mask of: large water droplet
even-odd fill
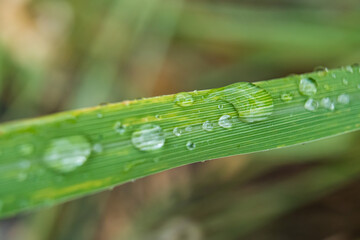
[[[51,141],[45,150],[43,158],[43,161],[46,166],[58,172],[65,173],[73,171],[84,164],[90,156],[91,152],[91,145],[87,139],[83,136],[77,135],[79,136],[73,136],[55,139]]]
[[[218,123],[221,127],[226,128],[230,128],[232,127],[231,116],[227,115],[224,115],[220,117]]]
[[[320,105],[324,108],[332,111],[335,110],[335,105],[331,100],[330,98],[326,97],[327,98],[322,98],[320,102]]]
[[[186,145],[187,149],[190,150],[194,150],[196,148],[196,144],[191,141],[188,141]]]
[[[179,93],[175,95],[175,103],[180,106],[183,107],[190,106],[192,105],[194,101],[192,95],[188,93],[182,92],[184,93]]]
[[[245,122],[254,122],[266,120],[273,112],[273,99],[269,93],[265,90],[253,84],[245,82],[240,82],[226,87],[214,90],[208,95],[208,99],[213,100],[224,100],[232,104],[237,111],[240,119]]]
[[[338,96],[337,101],[341,104],[349,104],[350,100],[350,96],[347,94],[342,94]]]
[[[173,129],[173,133],[175,136],[179,136],[178,137],[182,135],[182,130],[180,128],[176,127]]]
[[[119,121],[115,123],[114,126],[114,130],[121,135],[123,135],[126,131],[126,126],[124,125]]]
[[[212,131],[214,127],[214,124],[210,121],[205,121],[202,126],[202,129],[206,131]]]
[[[304,95],[308,96],[312,96],[316,94],[317,92],[317,85],[316,81],[312,78],[302,78],[299,83],[299,92]]]
[[[313,111],[312,112],[316,111],[319,105],[319,103],[315,100],[311,98],[309,98],[305,103],[304,108],[309,111]]]
[[[151,151],[159,149],[163,147],[165,143],[165,136],[161,127],[157,125],[150,124],[146,124],[141,126],[138,130],[134,131],[132,135],[132,142],[135,147],[142,151]]]

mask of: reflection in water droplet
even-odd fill
[[[188,93],[184,93],[186,92],[182,93],[179,93],[175,95],[175,103],[180,106],[183,107],[190,106],[192,105],[194,101],[192,95]]]
[[[266,120],[273,112],[273,99],[269,93],[265,90],[253,84],[245,82],[240,82],[226,87],[217,89],[212,91],[208,96],[208,100],[223,100],[228,102],[232,104],[237,111],[240,119],[243,121],[248,123]]]
[[[161,127],[157,125],[150,124],[146,124],[141,126],[138,130],[134,131],[132,135],[132,142],[135,147],[142,151],[151,151],[159,149],[163,147],[165,143],[165,136]]]
[[[319,103],[315,100],[311,98],[309,98],[305,103],[304,108],[309,111],[313,111],[312,112],[316,111],[319,105]]]
[[[191,141],[188,141],[186,145],[187,149],[190,150],[194,150],[196,148],[196,144]]]
[[[77,135],[79,136],[74,136],[55,139],[51,141],[45,150],[43,158],[43,161],[46,166],[56,171],[63,173],[67,173],[73,171],[84,164],[88,159],[90,155],[91,151],[91,145],[87,139],[83,136]]]
[[[94,144],[93,149],[94,152],[98,153],[102,153],[103,152],[103,148],[102,144],[96,143],[98,144]]]
[[[121,135],[123,135],[126,131],[126,126],[124,125],[119,121],[117,121],[114,126],[114,130]]]
[[[350,96],[347,94],[342,94],[338,96],[337,101],[341,104],[349,104],[350,100]]]
[[[178,137],[182,135],[182,130],[180,128],[176,127],[173,129],[173,133],[175,136],[179,136]]]
[[[293,95],[290,93],[283,93],[281,96],[281,100],[285,102],[288,102],[292,100],[293,99]]]
[[[223,127],[224,128],[230,128],[232,127],[231,116],[227,115],[224,115],[220,117],[218,122],[219,126]]]
[[[312,78],[304,78],[300,80],[299,87],[299,91],[302,95],[311,96],[315,95],[317,92],[317,85],[316,81]]]
[[[320,105],[324,108],[332,111],[335,110],[335,105],[331,100],[331,99],[327,97],[322,99],[321,98]]]
[[[214,124],[210,121],[205,121],[202,126],[202,129],[206,131],[212,131],[214,127]]]

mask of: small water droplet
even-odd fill
[[[26,156],[27,156],[32,154],[34,150],[34,146],[31,144],[22,144],[24,145],[20,145],[20,147],[19,147],[21,155]]]
[[[157,114],[158,115],[155,115],[156,120],[157,119],[161,119],[161,116]]]
[[[208,96],[208,100],[223,100],[228,102],[234,106],[238,113],[240,119],[245,122],[249,123],[266,120],[273,112],[273,99],[269,93],[265,90],[259,87],[254,84],[245,82],[241,82],[239,83],[233,84],[226,87],[217,89],[212,91]]]
[[[182,135],[182,130],[180,128],[176,127],[173,129],[173,133],[175,136],[179,136],[178,137]]]
[[[188,141],[186,145],[187,149],[190,150],[194,150],[196,148],[196,144],[191,141]]]
[[[309,111],[315,112],[317,109],[319,105],[319,103],[315,100],[311,98],[309,98],[305,103],[304,108]]]
[[[185,131],[190,132],[193,130],[192,126],[187,126],[185,129]]]
[[[344,78],[343,79],[342,81],[344,85],[348,85],[348,80]]]
[[[230,128],[232,127],[231,116],[229,115],[224,115],[220,117],[218,122],[219,126],[223,127],[224,128]]]
[[[311,96],[315,95],[317,92],[317,85],[316,81],[312,78],[303,78],[300,80],[299,87],[299,91],[302,95]]]
[[[114,126],[114,130],[121,135],[123,135],[126,131],[126,126],[124,125],[119,121],[117,121]]]
[[[282,101],[287,102],[291,101],[293,99],[293,95],[290,93],[284,93],[282,94],[281,95],[281,99]]]
[[[359,85],[358,83],[357,88],[360,89],[360,84]]]
[[[102,113],[98,113],[97,116],[99,119],[103,118],[103,114]]]
[[[339,95],[337,99],[338,103],[343,104],[349,104],[350,100],[350,96],[347,94],[342,94],[340,95]]]
[[[202,129],[206,131],[212,131],[214,127],[214,124],[210,121],[205,121],[202,126]]]
[[[94,144],[93,147],[93,151],[96,153],[102,153],[103,152],[103,148],[102,144],[98,143],[96,144]]]
[[[335,73],[333,73],[331,74],[332,78],[336,79],[336,77],[337,77]]]
[[[325,76],[328,71],[328,68],[327,68],[323,66],[319,66],[315,68],[314,71],[318,73],[319,76]]]
[[[184,93],[179,93],[175,95],[175,103],[180,106],[183,107],[191,106],[192,105],[194,101],[192,95],[188,93],[182,92]]]
[[[346,72],[347,71],[351,73],[353,73],[354,72],[352,66],[346,66],[345,70],[346,68]]]
[[[141,126],[138,130],[134,131],[132,135],[132,139],[131,139],[134,146],[138,149],[142,151],[151,151],[159,149],[163,147],[165,143],[165,136],[161,127],[157,125],[150,124],[146,124]]]
[[[79,136],[73,136],[55,139],[51,140],[44,153],[43,160],[44,164],[48,167],[58,172],[67,173],[73,171],[84,164],[88,159],[90,155],[91,151],[91,145],[87,139],[83,136],[77,135]]]
[[[223,109],[223,105],[221,103],[219,106],[218,104],[218,109],[221,109],[219,110]]]
[[[327,98],[322,98],[320,102],[320,105],[324,108],[332,111],[335,110],[335,105],[331,100],[330,98],[326,97]]]

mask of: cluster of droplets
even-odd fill
[[[317,94],[318,86],[316,80],[310,77],[302,78],[299,82],[299,92],[309,98],[305,101],[304,108],[311,112],[315,112],[320,107],[330,111],[334,111],[336,102],[340,104],[345,105],[350,103],[350,96],[344,93],[339,95],[336,99],[332,99],[328,97],[323,98],[318,101],[313,97]],[[352,74],[354,72],[353,67],[349,66],[344,69]],[[348,80],[345,78],[342,79],[342,84],[346,86],[349,84]],[[334,79],[338,77],[334,72],[331,75]],[[329,85],[324,85],[325,90],[329,90]],[[282,98],[283,101],[283,97]]]

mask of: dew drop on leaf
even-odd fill
[[[347,94],[342,94],[338,96],[337,101],[338,103],[342,104],[346,105],[344,104],[349,104],[350,100],[350,96]]]
[[[321,106],[326,109],[333,111],[335,110],[335,105],[331,100],[330,98],[326,97],[324,98],[322,98],[320,102],[320,106]]]
[[[103,152],[103,148],[102,144],[98,143],[96,144],[94,144],[93,147],[93,151],[96,153],[102,153]]]
[[[212,131],[214,127],[214,124],[210,121],[205,121],[202,126],[202,129],[206,131]]]
[[[248,123],[266,120],[273,112],[273,99],[269,93],[265,90],[251,83],[245,82],[241,82],[239,83],[233,84],[226,87],[214,90],[208,95],[208,99],[213,100],[223,100],[228,102],[233,105],[237,112],[241,120]]]
[[[285,93],[281,94],[281,97],[280,97],[283,102],[288,102],[292,100],[293,99],[293,95],[290,93]]]
[[[183,92],[185,93],[179,93],[175,95],[175,103],[180,106],[183,107],[191,106],[193,104],[194,100],[191,94],[187,93]]]
[[[91,145],[89,141],[84,136],[76,135],[78,136],[73,136],[55,139],[51,140],[51,141],[46,148],[44,153],[43,160],[44,164],[48,167],[58,172],[67,173],[73,171],[83,165],[88,159],[91,153]]]
[[[182,130],[180,128],[176,127],[173,129],[173,133],[175,136],[179,136],[178,137],[182,135]]]
[[[191,141],[188,141],[186,144],[187,149],[190,150],[194,150],[196,148],[196,144]]]
[[[227,115],[224,115],[220,117],[218,123],[221,127],[226,128],[230,128],[232,127],[231,116]]]
[[[316,94],[317,92],[317,85],[316,81],[312,78],[302,78],[299,83],[299,92],[303,95],[308,96],[312,96]]]
[[[121,135],[123,135],[126,131],[126,126],[124,126],[121,122],[117,121],[114,125],[114,130]]]
[[[161,127],[157,125],[150,124],[147,124],[143,125],[137,130],[133,132],[131,140],[134,146],[138,149],[142,151],[151,151],[159,149],[163,147],[165,143],[165,136]]]
[[[304,108],[309,111],[314,112],[316,111],[319,105],[319,103],[315,100],[311,98],[309,98],[305,103]]]

